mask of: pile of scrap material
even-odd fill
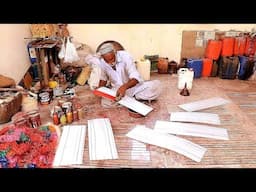
[[[67,28],[67,24],[31,24],[30,27],[31,33],[33,38],[38,38],[55,37],[67,37],[69,36],[69,32]]]
[[[36,128],[32,128],[24,126],[16,126],[13,124],[7,126],[0,130],[0,168],[51,168],[55,154],[56,149],[58,142],[58,138],[60,137],[60,133],[57,127],[52,125],[47,125]]]
[[[60,29],[59,28],[56,24],[31,24],[30,27],[31,32],[33,37],[36,38],[43,38],[47,37],[56,36],[56,34],[58,34]]]
[[[16,84],[14,80],[15,79],[9,78],[11,77],[7,77],[5,76],[0,74],[0,88],[14,87]]]

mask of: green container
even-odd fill
[[[151,66],[150,71],[155,72],[157,72],[158,68],[157,67],[159,56],[160,55],[144,55],[144,59],[149,59],[151,63]]]

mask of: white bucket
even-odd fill
[[[192,85],[194,76],[194,72],[193,69],[184,68],[180,68],[178,71],[178,89],[183,89],[185,87],[185,83],[187,83],[187,89],[190,89],[188,90],[192,89]]]
[[[138,71],[143,79],[144,80],[150,80],[150,72],[151,64],[150,60],[146,59],[139,59],[141,60],[137,60],[136,63],[136,67]]]

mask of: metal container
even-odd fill
[[[41,124],[41,122],[40,113],[36,110],[32,110],[34,111],[27,112],[29,123],[30,121],[30,127],[34,128],[38,128]]]
[[[40,104],[45,105],[50,104],[51,101],[53,96],[53,90],[50,88],[45,88],[47,89],[42,89],[38,94],[38,100]]]

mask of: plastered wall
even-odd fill
[[[31,37],[31,35],[28,24],[0,24],[0,29],[1,33],[0,38],[0,74],[13,78],[16,82],[17,83],[21,80],[26,72],[30,65],[30,63],[26,47],[27,45],[28,40],[24,39],[26,37]]]
[[[169,59],[179,61],[181,48],[182,34],[182,30],[212,30],[216,29],[221,30],[229,30],[233,29],[235,30],[250,31],[254,28],[256,28],[256,24],[68,24],[68,28],[71,34],[74,38],[74,40],[87,44],[95,51],[97,46],[102,42],[106,40],[115,40],[121,43],[134,57],[136,59],[142,58],[145,54],[150,55],[157,54],[161,56],[171,58]],[[27,49],[27,44],[29,40],[23,39],[26,37],[31,37],[30,28],[29,24],[0,24],[0,29],[1,33],[0,40],[0,73],[13,78],[17,83],[20,81],[30,65]]]
[[[150,55],[157,54],[161,56],[171,58],[169,59],[179,61],[180,59],[181,44],[182,38],[182,30],[214,30],[216,29],[226,31],[233,29],[236,30],[249,31],[253,28],[256,28],[256,24],[69,24],[68,28],[72,36],[77,40],[87,44],[95,51],[96,47],[102,42],[106,40],[115,40],[121,43],[134,57],[136,59],[143,57],[145,54]]]

